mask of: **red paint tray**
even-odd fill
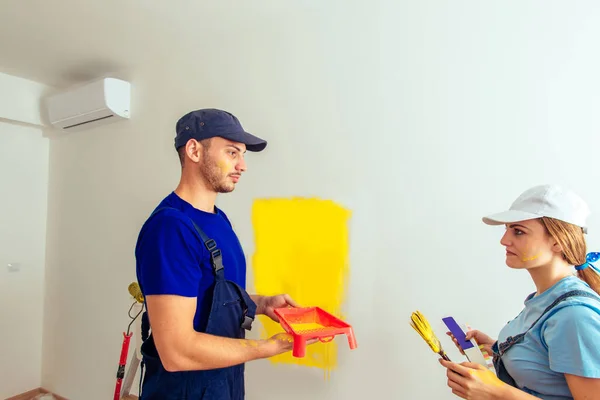
[[[329,342],[333,339],[335,335],[345,334],[347,336],[350,349],[355,349],[357,346],[352,327],[348,324],[338,318],[318,307],[294,308],[293,307],[274,309],[275,314],[279,317],[280,323],[286,332],[292,335],[294,339],[293,352],[293,356],[300,358],[305,356],[307,340],[316,339],[322,342]]]

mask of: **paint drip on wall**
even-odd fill
[[[348,222],[351,215],[350,211],[332,201],[312,198],[291,198],[287,199],[259,199],[254,202],[252,212],[252,220],[255,238],[255,251],[252,262],[256,292],[263,295],[289,294],[300,306],[318,306],[343,319],[341,308],[344,301],[349,262],[348,257],[349,243]],[[318,343],[308,346],[305,358],[294,358],[290,352],[270,358],[272,363],[293,364],[324,369],[326,379],[337,365],[337,344],[333,341],[329,343]],[[263,316],[258,316],[264,328],[262,334],[265,339],[284,330],[280,325]]]

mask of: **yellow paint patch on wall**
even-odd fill
[[[349,262],[348,258],[349,244],[348,221],[351,215],[350,211],[332,201],[312,198],[292,198],[288,199],[261,199],[254,202],[252,212],[256,250],[252,260],[256,293],[264,295],[288,294],[302,306],[317,306],[341,318],[341,308],[344,298]],[[281,363],[294,364],[325,369],[326,377],[337,365],[337,349],[335,341],[327,343],[318,343],[308,346],[305,358],[294,358],[291,352],[271,358],[272,363]],[[267,338],[283,330],[282,326],[266,318],[259,316],[264,328],[263,335]]]

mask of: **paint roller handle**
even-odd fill
[[[113,400],[119,400],[122,383],[124,375],[124,371],[127,359],[130,341],[132,333],[127,333],[123,332],[123,340],[119,362],[117,374]]]

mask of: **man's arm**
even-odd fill
[[[152,333],[158,353],[164,366],[167,371],[203,370],[221,368],[244,363],[252,360],[270,357],[288,351],[292,349],[293,341],[285,335],[280,335],[267,340],[253,340],[228,338],[197,332],[193,329],[193,322],[196,309],[196,298],[171,295],[148,295],[146,299]]]

